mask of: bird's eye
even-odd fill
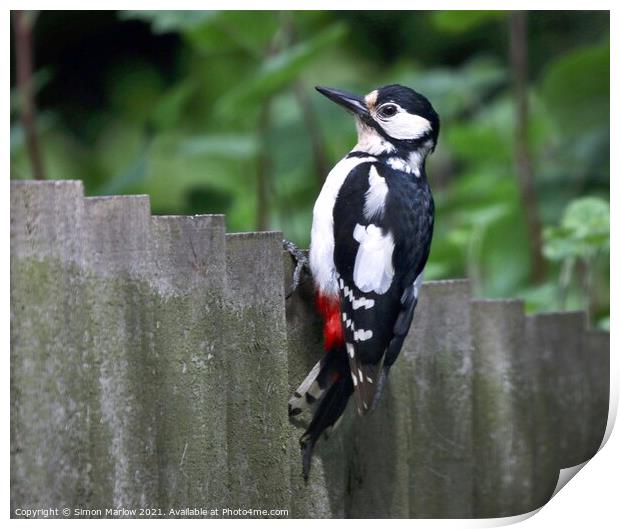
[[[380,114],[385,117],[389,117],[394,116],[397,112],[397,108],[395,105],[389,104],[384,106],[380,109]]]

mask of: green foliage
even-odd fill
[[[438,29],[449,33],[460,34],[477,28],[486,23],[492,22],[505,17],[507,13],[499,11],[482,11],[470,10],[468,11],[439,11],[434,13],[432,19],[435,25]]]
[[[408,84],[430,98],[442,119],[439,145],[427,167],[437,204],[435,235],[426,278],[469,276],[479,297],[524,297],[528,311],[587,307],[598,325],[608,325],[609,293],[609,20],[591,12],[529,13],[529,110],[528,139],[540,215],[544,228],[544,251],[549,267],[544,282],[532,284],[526,220],[514,164],[514,104],[507,38],[509,17],[502,11],[402,12],[123,11],[104,29],[101,15],[85,24],[60,12],[41,12],[35,27],[36,57],[49,57],[40,63],[33,79],[39,105],[38,130],[48,179],[78,178],[84,180],[88,194],[149,193],[154,214],[226,213],[229,231],[277,229],[302,246],[309,243],[312,206],[327,171],[356,141],[351,117],[314,92],[314,85],[334,86],[365,93],[385,83]],[[29,178],[31,173],[19,113],[19,94],[13,85],[11,91],[11,178]],[[66,77],[83,54],[94,58],[76,78]],[[65,38],[85,32],[83,40],[62,42],[59,34],[44,28],[66,26]],[[94,48],[99,30],[114,36],[115,47],[106,40],[102,51]],[[72,85],[78,83],[83,101],[72,101]],[[56,55],[39,52],[57,45]],[[264,193],[258,194],[259,179],[264,179]]]
[[[586,128],[608,128],[609,121],[610,59],[609,41],[599,44],[580,48],[559,59],[550,66],[543,80],[541,93],[550,115],[565,134],[581,135]]]
[[[544,253],[552,261],[560,264],[561,271],[557,288],[557,298],[562,309],[566,307],[570,296],[577,307],[587,307],[594,319],[598,319],[600,324],[608,328],[609,316],[603,311],[600,315],[596,305],[596,299],[602,294],[600,282],[594,283],[594,274],[602,272],[608,276],[610,221],[610,211],[608,201],[597,197],[585,197],[574,200],[567,205],[559,225],[546,227],[544,234]],[[606,262],[601,258],[607,256]]]
[[[551,260],[560,262],[572,258],[589,260],[597,256],[601,252],[609,251],[609,232],[610,216],[609,203],[605,200],[595,197],[584,197],[573,201],[567,205],[559,227],[548,227],[545,231],[545,255]]]
[[[149,22],[154,33],[183,32],[190,31],[195,28],[199,28],[209,21],[218,14],[212,11],[176,11],[172,10],[168,11],[161,10],[153,11],[128,10],[119,12],[119,18],[123,20],[137,19]]]
[[[345,33],[344,27],[340,24],[329,27],[306,41],[294,45],[274,55],[266,57],[257,71],[248,78],[239,83],[222,97],[215,107],[223,118],[233,112],[247,112],[248,106],[256,104],[294,82],[306,65],[311,62],[326,49],[340,39]]]

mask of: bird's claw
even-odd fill
[[[301,275],[304,270],[309,274],[309,264],[308,259],[303,251],[298,248],[295,244],[285,239],[283,241],[283,249],[290,254],[295,262],[295,267],[293,272],[293,276],[291,290],[286,296],[287,300],[296,290],[300,283]]]

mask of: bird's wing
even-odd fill
[[[362,164],[353,169],[340,189],[333,212],[334,224],[334,260],[338,276],[345,341],[358,412],[362,415],[372,408],[382,374],[396,360],[410,326],[417,298],[416,278],[419,278],[427,258],[432,232],[432,202],[428,188],[413,180],[411,175],[395,170],[384,164],[376,162]]]

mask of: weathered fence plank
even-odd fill
[[[586,416],[589,423],[587,430],[589,435],[586,444],[587,448],[584,456],[590,458],[594,456],[600,447],[607,427],[609,407],[610,385],[610,337],[609,332],[597,330],[588,330],[585,336],[585,347],[584,354],[587,355],[586,365],[589,382],[590,396],[589,400],[590,408]]]
[[[89,401],[93,378],[90,370],[93,360],[83,343],[88,325],[82,297],[83,281],[79,266],[84,257],[81,235],[84,219],[82,201],[82,186],[80,182],[13,183],[11,191],[11,501],[13,512],[16,507],[43,508],[53,505],[60,507],[86,505],[97,478],[89,469]]]
[[[410,478],[409,453],[411,448],[409,440],[410,430],[410,375],[407,363],[400,357],[391,370],[381,401],[375,410],[363,417],[356,417],[347,437],[346,452],[348,463],[348,493],[345,509],[348,518],[409,518],[409,494]]]
[[[86,198],[84,202],[86,250],[85,271],[88,276],[85,298],[89,306],[89,347],[95,359],[95,374],[98,382],[91,393],[91,465],[96,484],[91,506],[95,508],[121,507],[152,504],[158,501],[158,468],[155,441],[158,390],[151,381],[156,369],[151,332],[154,315],[154,299],[147,280],[151,276],[150,261],[151,221],[148,196]]]
[[[152,217],[152,283],[157,292],[154,309],[154,324],[151,329],[155,370],[149,379],[156,389],[157,416],[155,434],[157,448],[159,483],[159,506],[165,509],[178,509],[184,506],[202,506],[206,508],[221,508],[230,504],[228,495],[227,420],[227,398],[226,345],[222,339],[221,329],[226,322],[222,312],[226,276],[225,217],[200,215],[192,217]]]
[[[525,328],[523,305],[522,301],[512,300],[503,301],[473,300],[471,306],[471,320],[474,351],[474,419],[475,461],[474,516],[480,518],[493,518],[518,515],[534,510],[532,494],[533,482],[533,435],[527,412],[530,393],[530,377],[523,339]]]
[[[590,411],[590,387],[586,364],[588,359],[584,346],[585,322],[585,313],[581,312],[539,314],[535,317],[539,328],[538,336],[541,348],[541,369],[546,383],[545,396],[549,399],[551,412],[548,418],[556,434],[555,439],[559,469],[572,467],[586,461],[589,455],[588,438],[589,421],[585,420]]]
[[[606,428],[609,392],[609,333],[586,330],[583,313],[559,313],[524,317],[521,301],[470,301],[469,283],[461,280],[425,283],[412,327],[377,410],[361,419],[350,406],[340,427],[318,444],[309,484],[303,483],[298,441],[302,429],[287,422],[287,398],[323,354],[321,324],[315,310],[310,278],[284,303],[292,272],[290,256],[282,253],[280,233],[226,234],[223,216],[151,217],[147,197],[84,198],[80,182],[12,182],[11,193],[11,513],[17,508],[62,507],[94,509],[89,516],[123,516],[104,509],[151,507],[177,510],[195,506],[221,510],[211,516],[226,516],[222,508],[288,509],[291,517],[461,517],[517,515],[544,505],[554,489],[560,468],[579,464],[596,454]],[[177,512],[177,516],[209,516],[205,512]]]
[[[472,346],[470,328],[470,289],[468,281],[442,281],[423,284],[416,314],[402,353],[410,367],[411,377],[410,488],[410,516],[418,518],[470,518],[473,514],[473,403],[472,386],[473,380]]]
[[[528,409],[528,413],[533,434],[533,444],[531,450],[533,458],[533,469],[532,473],[533,481],[532,500],[535,508],[541,507],[551,498],[557,483],[560,467],[557,440],[558,432],[552,395],[554,386],[542,361],[545,349],[545,344],[541,337],[542,330],[537,316],[526,316],[525,321],[525,352],[531,374],[529,382],[531,390],[531,399]]]
[[[224,333],[228,366],[227,390],[228,394],[228,449],[231,508],[290,509],[289,430],[287,415],[288,387],[288,366],[286,350],[286,326],[284,302],[282,252],[282,238],[280,233],[227,234],[227,297],[226,302],[229,318]]]

